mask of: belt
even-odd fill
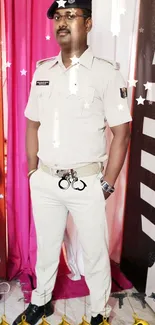
[[[98,163],[94,163],[87,165],[83,167],[75,168],[77,169],[58,170],[53,169],[41,163],[41,165],[40,166],[43,171],[53,176],[56,176],[60,178],[59,182],[58,183],[59,188],[63,190],[67,190],[70,186],[71,185],[74,190],[83,191],[87,186],[87,184],[82,180],[80,179],[79,181],[79,177],[84,177],[93,175],[98,174],[101,170],[102,164]],[[80,188],[79,186],[80,184]]]
[[[57,170],[47,166],[42,163],[41,162],[40,167],[44,172],[45,172],[51,175],[52,176],[60,177],[61,179],[64,175],[71,174],[75,175],[78,177],[85,177],[93,175],[98,174],[103,168],[101,163],[92,163],[82,167],[80,167],[73,169],[63,169],[65,170],[59,169]]]

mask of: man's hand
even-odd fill
[[[111,194],[106,192],[103,190],[102,189],[105,200],[107,200]]]
[[[38,159],[37,155],[38,151],[38,129],[40,125],[40,123],[38,122],[32,121],[28,119],[27,118],[26,136],[26,148],[28,164],[28,172],[30,172],[33,170],[37,169],[38,163]]]

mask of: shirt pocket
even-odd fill
[[[49,110],[51,105],[49,104],[52,93],[52,86],[48,85],[49,86],[36,86],[36,91],[38,104],[39,110],[39,117],[41,121],[43,117],[43,116],[48,115],[48,110]]]
[[[80,99],[82,106],[82,111],[81,115],[84,117],[100,117],[104,115],[103,104],[103,103],[97,91],[94,87],[89,86],[85,91],[84,94],[81,94]]]
[[[38,100],[42,101],[43,100],[47,100],[50,96],[52,91],[52,87],[49,85],[45,86],[36,86],[36,91],[38,99]]]

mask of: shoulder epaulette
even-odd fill
[[[104,60],[105,61],[113,66],[115,70],[120,70],[120,64],[119,63],[114,61]]]
[[[37,61],[36,65],[36,69],[37,68],[46,62],[54,60],[56,57],[50,57],[52,58],[48,58],[41,60]]]
[[[115,70],[120,70],[120,63],[114,61],[110,61],[103,58],[101,58],[99,59],[110,64],[114,67]]]

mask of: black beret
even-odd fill
[[[60,7],[61,6],[58,6],[57,0],[55,0],[48,10],[47,12],[47,16],[49,19],[53,19],[53,16],[55,12],[58,7],[61,8],[74,8],[87,9],[92,10],[92,0],[68,0],[65,2],[64,0],[65,5]]]

